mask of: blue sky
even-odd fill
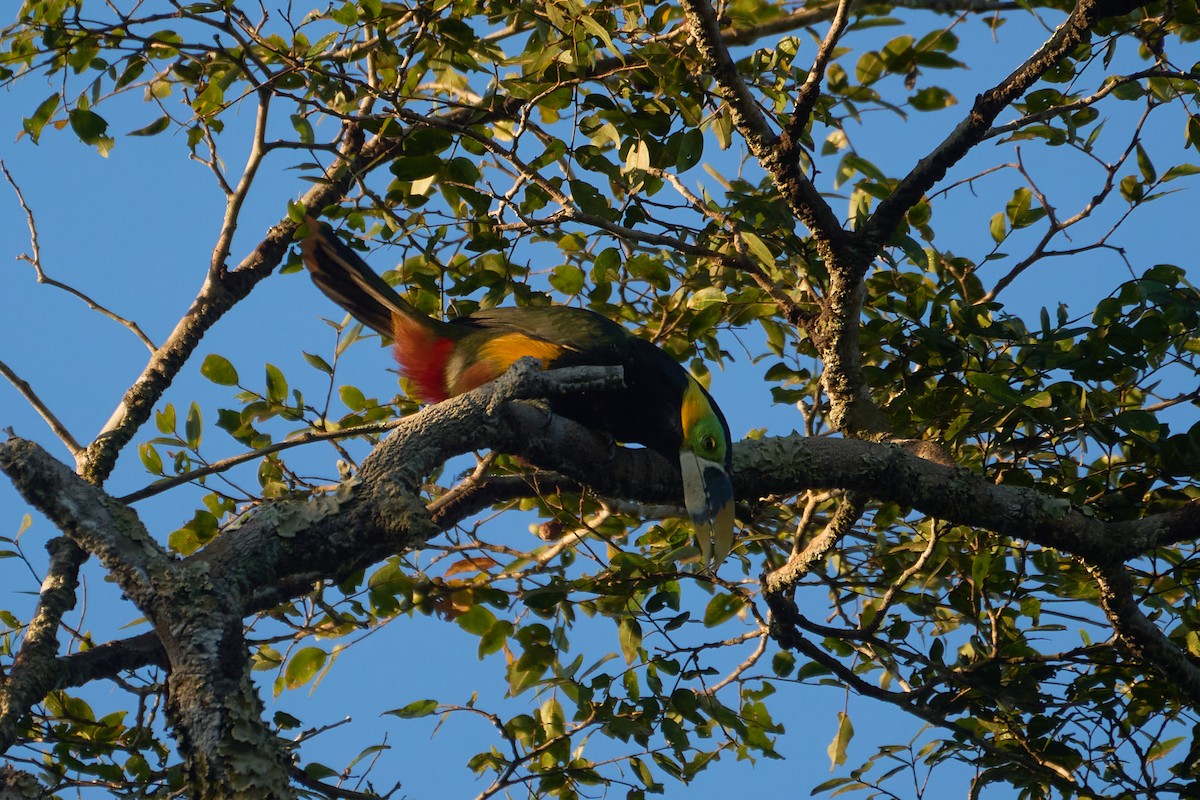
[[[119,141],[106,159],[65,132],[45,132],[39,146],[17,136],[21,121],[52,88],[35,78],[0,94],[0,154],[36,214],[45,271],[138,322],[155,343],[163,340],[194,297],[203,279],[222,216],[222,199],[205,167],[186,158],[184,143],[171,135]],[[283,695],[276,703],[313,725],[331,725],[349,713],[357,722],[320,737],[307,754],[337,768],[374,740],[359,729],[387,730],[392,748],[375,776],[378,789],[396,775],[408,797],[469,797],[482,788],[463,766],[487,732],[479,720],[455,717],[429,742],[433,721],[378,720],[376,713],[425,697],[464,703],[473,690],[494,697],[504,690],[503,671],[497,660],[477,665],[474,638],[437,620],[400,618],[346,653],[323,684]],[[35,282],[30,265],[13,259],[29,250],[28,230],[11,188],[0,186],[0,261],[5,289],[0,298],[0,358],[29,383],[78,438],[86,441],[102,426],[146,361],[147,352],[129,332],[85,308],[75,297]],[[261,385],[264,363],[276,364],[308,395],[324,394],[323,378],[304,363],[301,350],[328,356],[335,339],[320,317],[342,318],[302,274],[271,277],[214,329],[164,400],[182,411],[195,399],[206,413],[205,453],[213,459],[239,451],[214,425],[217,407],[231,405],[230,392],[199,378],[199,364],[210,351],[230,357],[248,385]],[[731,781],[764,792],[786,787],[801,794],[830,775],[825,750],[835,731],[837,711],[848,707],[858,734],[848,764],[854,767],[882,741],[902,742],[919,732],[919,723],[837,689],[792,686],[774,712],[790,729],[779,748],[788,761],[760,763],[751,774],[727,757],[689,790],[698,798],[725,796]],[[867,119],[854,141],[886,170],[901,171],[957,122],[976,91],[1005,74],[1046,35],[1027,18],[1004,28],[997,44],[978,20],[958,30],[965,47],[987,55],[973,70],[950,77],[961,104],[942,113],[913,115],[899,138],[890,131],[895,121]],[[1068,301],[1078,312],[1128,276],[1122,263],[1110,254],[1094,254],[1039,266],[1016,282],[1003,298],[1011,311],[1032,316],[1043,306]],[[1190,191],[1165,198],[1136,213],[1120,240],[1138,272],[1156,263],[1174,263],[1195,272],[1194,243],[1195,195],[1193,187],[1180,180]],[[774,405],[757,376],[771,361],[754,367],[731,345],[738,360],[713,378],[713,393],[724,409],[736,437],[757,426],[779,435],[803,425],[793,408]],[[1016,185],[1012,171],[980,180],[976,197],[964,188],[935,209],[934,226],[956,252],[979,259],[990,249],[987,221]],[[235,262],[285,210],[285,203],[307,188],[281,161],[267,160],[249,200],[232,254]],[[119,635],[135,613],[91,565],[81,625],[102,640]],[[1078,156],[1028,145],[1021,156],[1039,180],[1079,202],[1095,189],[1077,178],[1089,168]],[[337,376],[377,397],[390,398],[395,390],[389,354],[370,345],[351,348]],[[70,459],[10,385],[0,382],[0,426],[43,443],[53,454]],[[185,490],[138,504],[145,523],[162,537],[188,519],[197,493]],[[32,594],[5,593],[2,605],[26,619],[38,582],[17,559],[0,560],[0,584]],[[1183,122],[1165,113],[1146,139],[1184,161]],[[150,482],[132,450],[124,455],[107,489],[118,496]],[[0,535],[15,536],[26,509],[7,484],[0,481]],[[117,132],[138,129],[158,114],[131,100],[106,114]],[[982,165],[1015,158],[1012,146],[986,143],[950,176],[964,178]],[[44,563],[42,545],[54,532],[37,518],[20,543],[38,570]],[[314,446],[304,458],[314,472],[334,476],[332,450]],[[98,688],[87,693],[99,710],[124,699]],[[963,792],[964,772],[948,771],[939,778],[947,788]],[[224,155],[231,168],[245,158],[233,143]],[[497,522],[524,537],[527,519]],[[815,588],[803,601],[819,610],[824,592]],[[384,254],[371,260],[378,269],[390,267]],[[155,435],[149,425],[139,440]]]

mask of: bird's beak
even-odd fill
[[[731,480],[723,465],[699,457],[687,450],[681,452],[681,467],[685,496],[685,504],[694,526],[703,562],[714,572],[731,550],[734,537],[734,498]]]

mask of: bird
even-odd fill
[[[678,468],[684,489],[685,506],[696,533],[702,563],[714,572],[729,553],[734,543],[734,496],[732,484],[732,444],[728,424],[719,406],[695,377],[664,351],[596,312],[572,306],[502,307],[480,310],[446,321],[430,317],[407,302],[327,225],[309,217],[301,244],[303,261],[315,285],[349,314],[391,342],[401,375],[409,379],[420,402],[437,403],[495,380],[521,357],[532,356],[546,369],[578,365],[623,367],[623,388],[576,393],[552,399],[551,410],[622,443],[637,443],[657,452]]]

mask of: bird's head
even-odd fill
[[[703,561],[714,571],[732,549],[734,530],[734,495],[730,477],[732,446],[728,425],[718,406],[694,378],[689,375],[681,406],[682,442],[680,452],[680,463],[685,495],[685,504],[695,529]]]

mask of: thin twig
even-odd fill
[[[403,423],[408,418],[402,418],[385,423],[359,426],[332,431],[306,431],[292,438],[258,449],[214,462],[203,468],[187,472],[157,482],[124,496],[117,498],[122,503],[131,504],[166,491],[179,485],[192,482],[207,476],[220,473],[248,461],[298,446],[312,443],[375,433],[384,433]]]
[[[997,281],[994,287],[976,302],[981,304],[991,302],[1021,274],[1043,258],[1076,254],[1080,252],[1107,246],[1106,241],[1124,221],[1136,206],[1132,206],[1099,240],[1090,245],[1065,251],[1049,251],[1045,248],[1059,234],[1089,217],[1108,197],[1116,184],[1115,177],[1127,160],[1134,152],[1140,140],[1140,135],[1148,120],[1149,115],[1155,106],[1151,105],[1144,111],[1135,128],[1130,142],[1114,164],[1104,164],[1105,178],[1103,186],[1075,215],[1059,223],[1053,210],[1026,170],[1018,152],[1018,161],[1015,167],[1029,185],[1046,211],[1050,225],[1031,253]]]
[[[1200,76],[1198,72],[1167,71],[1158,69],[1149,69],[1127,75],[1109,78],[1103,87],[1093,94],[1073,101],[1037,112],[1024,115],[1008,123],[990,128],[984,136],[985,139],[994,138],[1020,129],[1024,127],[1058,117],[1064,117],[1076,111],[1092,106],[1122,86],[1148,79],[1157,78],[1171,80],[1195,80]]]
[[[30,232],[31,254],[23,254],[17,258],[28,262],[34,268],[38,283],[48,285],[64,291],[80,299],[90,308],[127,328],[153,353],[157,348],[136,323],[119,315],[95,301],[91,297],[68,285],[49,277],[45,272],[42,266],[38,233],[34,215],[21,190],[2,159],[0,159],[0,169],[17,196],[18,201],[25,214]]]
[[[236,188],[227,193],[226,208],[220,234],[213,252],[209,270],[215,273],[225,270],[225,264],[229,256],[233,237],[237,227],[241,208],[252,184],[256,173],[267,151],[265,138],[271,92],[267,89],[260,89],[258,93],[259,99],[252,145],[245,168]]]
[[[74,458],[85,449],[77,441],[65,426],[45,404],[27,382],[22,379],[2,361],[0,361],[0,373],[11,382],[14,386],[46,422],[54,433],[63,443]]]
[[[853,0],[839,0],[833,21],[819,48],[807,77],[797,93],[794,112],[786,128],[788,136],[794,141],[799,141],[810,119],[813,107],[820,95],[821,82],[837,44],[845,30],[849,20],[849,10]]]
[[[755,650],[741,663],[720,681],[713,685],[705,688],[704,693],[710,695],[714,695],[723,688],[736,680],[745,672],[756,664],[766,652],[767,643],[770,639],[769,628],[764,626],[759,633],[759,643]]]

